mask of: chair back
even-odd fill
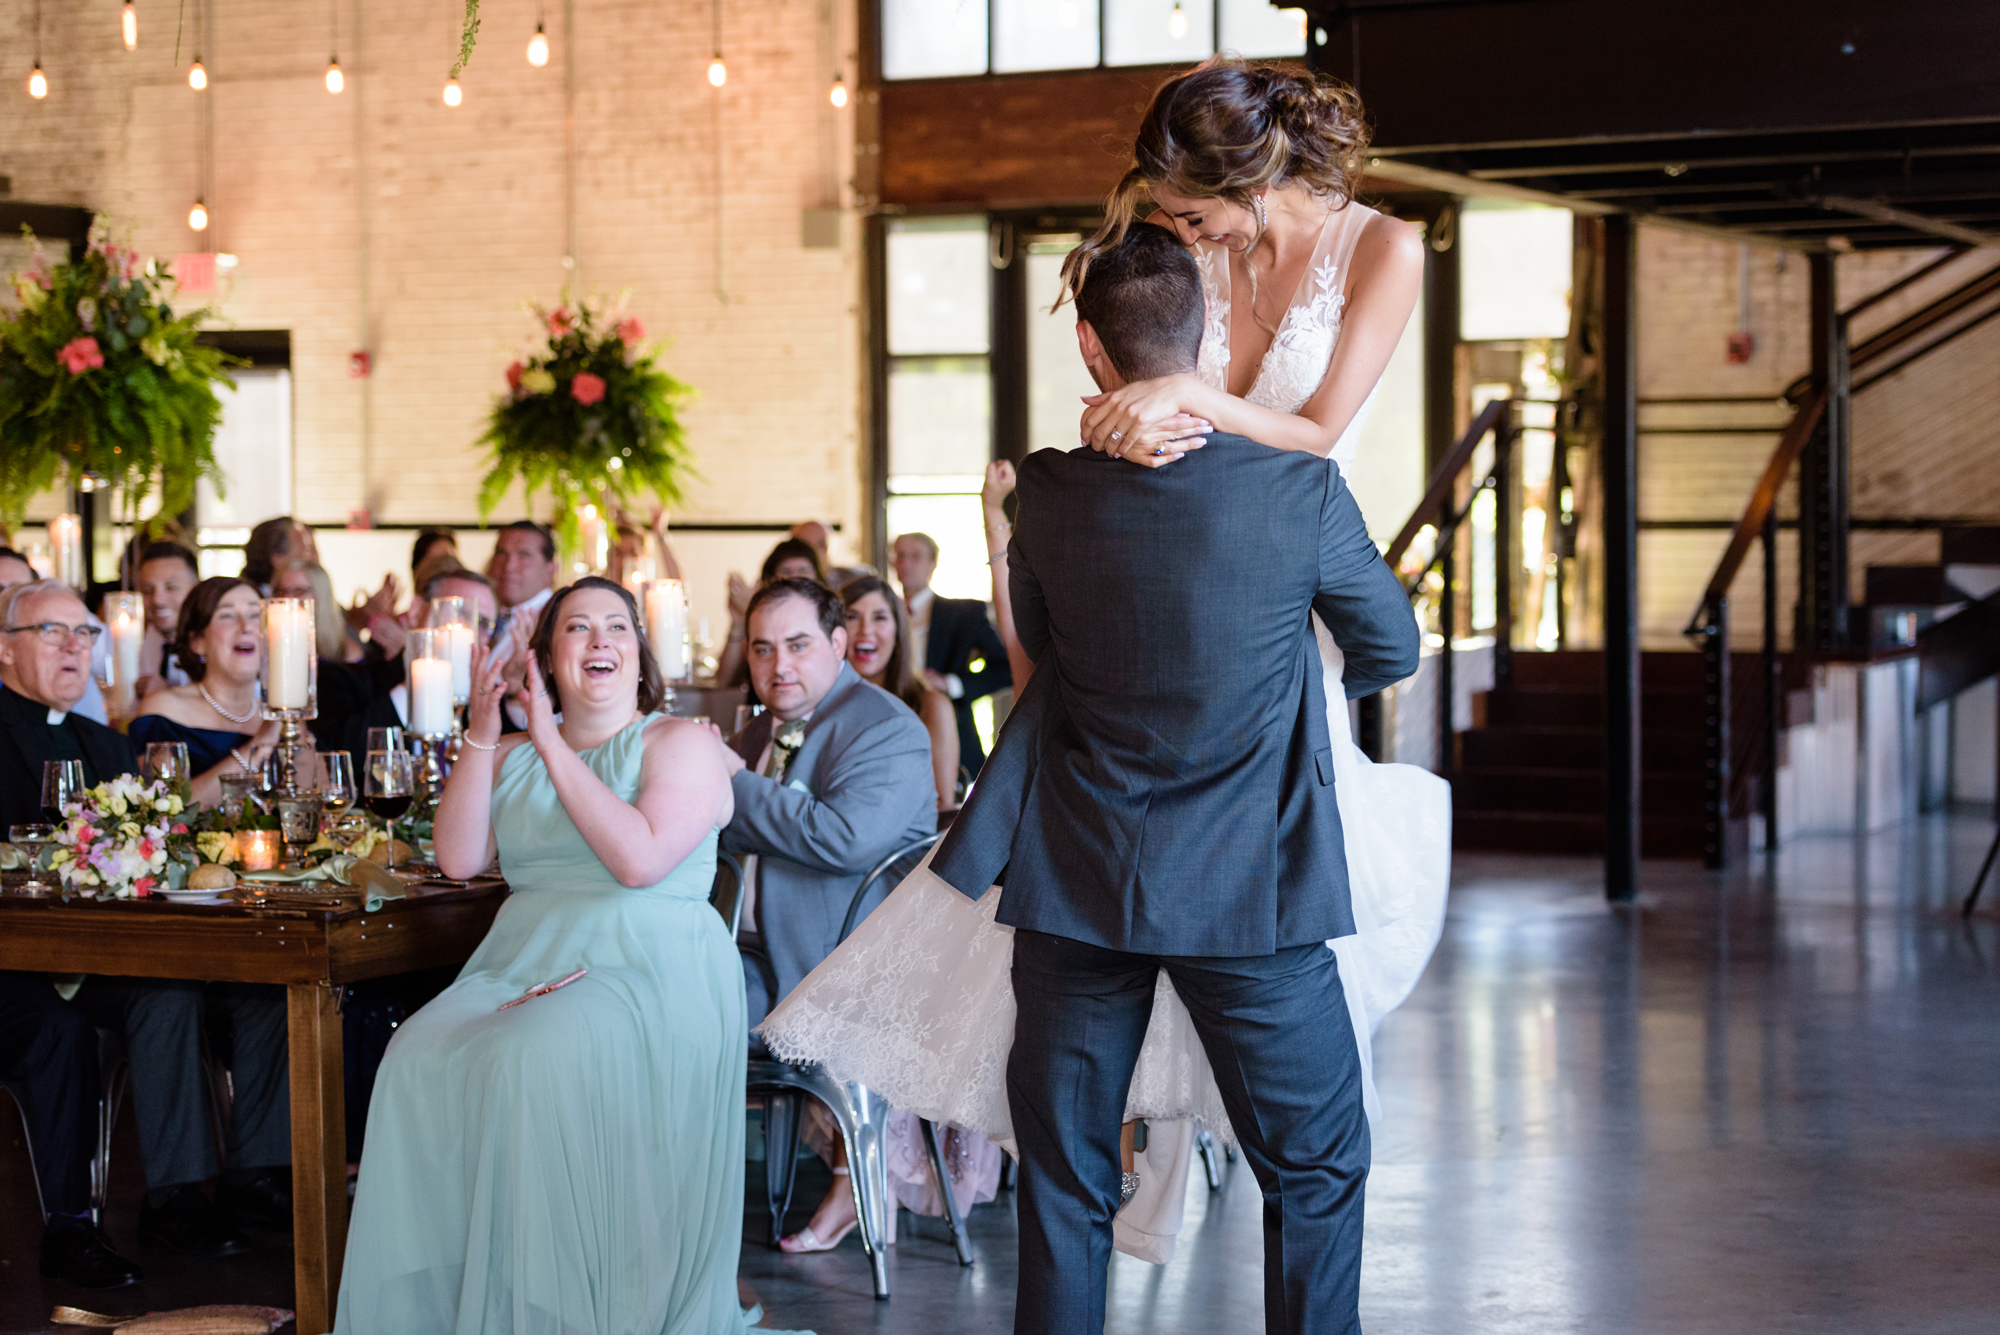
[[[722,918],[732,941],[738,937],[744,898],[744,870],[740,861],[732,855],[718,850],[716,858],[716,872],[709,901]]]
[[[916,867],[927,851],[944,836],[942,831],[913,842],[891,853],[874,867],[862,880],[850,902],[838,939],[843,942],[851,932],[861,916],[861,907],[872,890],[888,876],[900,880]]]

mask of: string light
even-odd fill
[[[1168,31],[1171,38],[1177,40],[1185,38],[1189,31],[1189,21],[1181,4],[1176,0],[1168,19]]]
[[[457,78],[448,78],[447,82],[444,87],[442,96],[444,104],[449,107],[458,107],[463,99],[463,92]]]
[[[707,71],[707,80],[713,87],[720,88],[725,85],[727,78],[727,69],[722,57],[718,51],[712,60]]]
[[[27,90],[34,99],[42,99],[46,97],[48,90],[48,82],[37,60],[27,82]]]
[[[549,61],[549,44],[545,33],[544,24],[538,21],[537,27],[527,46],[527,59],[530,65],[536,68],[543,68]]]
[[[832,106],[837,109],[844,108],[848,105],[849,95],[841,75],[836,74],[830,89],[830,101]]]
[[[188,224],[191,229],[198,232],[206,230],[209,224],[209,215],[202,200],[198,198],[193,205],[188,215]]]
[[[339,94],[344,89],[344,75],[338,63],[337,54],[331,58],[325,76],[325,86],[330,94]]]
[[[205,90],[208,84],[208,77],[198,53],[189,71],[188,80],[190,87],[196,91]]]
[[[127,51],[136,49],[137,39],[137,23],[135,6],[132,0],[125,0],[122,10],[121,23],[123,45]]]

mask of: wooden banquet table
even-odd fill
[[[464,962],[483,938],[507,893],[504,884],[424,887],[371,913],[360,907],[257,906],[221,901],[174,903],[161,900],[68,900],[9,889],[0,895],[0,969],[69,974],[85,973],[189,980],[278,984],[287,988],[294,1199],[296,1329],[303,1335],[321,1335],[332,1328],[347,1221],[343,1044],[339,1001],[342,987],[364,979]]]

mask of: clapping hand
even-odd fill
[[[477,746],[490,747],[495,744],[503,729],[501,705],[507,690],[506,670],[507,656],[490,652],[485,645],[475,644],[472,650],[471,671],[474,687],[469,707],[466,738]]]
[[[526,651],[523,660],[525,664],[524,681],[515,693],[517,704],[527,716],[529,737],[540,749],[556,736],[555,707],[537,656],[531,651]]]

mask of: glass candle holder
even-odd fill
[[[52,577],[75,590],[82,591],[88,583],[85,561],[81,517],[74,513],[62,513],[48,520],[47,531],[50,549]]]
[[[105,685],[112,713],[121,717],[129,713],[136,702],[136,684],[141,674],[141,654],[146,623],[142,596],[134,592],[112,592],[103,596],[102,617],[108,628],[110,649],[106,659],[107,668]]]
[[[278,865],[281,852],[280,832],[276,830],[240,830],[235,835],[236,850],[241,867],[246,871],[270,870]]]
[[[446,628],[420,628],[409,631],[406,643],[409,705],[408,730],[413,734],[427,738],[449,737],[453,729],[453,668],[446,639]]]
[[[645,585],[643,603],[647,635],[663,676],[670,683],[685,684],[691,676],[692,658],[688,635],[688,603],[683,582],[677,579],[659,579]]]
[[[472,649],[479,635],[479,616],[471,601],[465,597],[452,596],[438,599],[430,603],[429,628],[442,632],[444,653],[452,668],[452,693],[454,705],[462,707],[470,701]]]
[[[264,718],[304,721],[316,717],[317,681],[316,624],[313,598],[267,598],[262,614],[266,654],[263,667]]]

